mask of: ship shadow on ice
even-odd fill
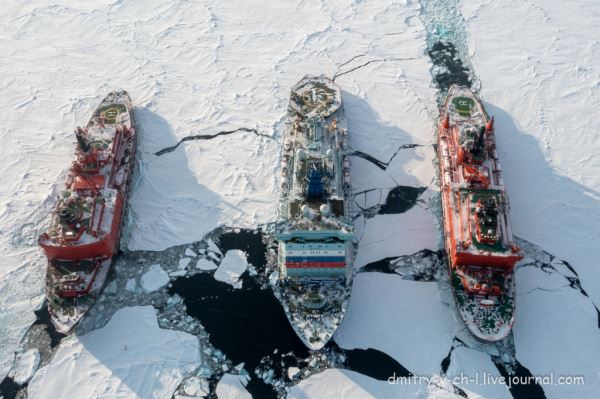
[[[377,113],[367,101],[342,89],[342,94],[348,125],[350,147],[350,155],[353,159],[353,164],[351,168],[351,176],[353,181],[355,210],[354,221],[364,215],[365,220],[378,215],[400,214],[409,210],[417,204],[426,188],[419,185],[417,178],[406,173],[403,166],[409,162],[424,161],[424,156],[415,149],[429,144],[412,143],[412,137],[405,131],[396,126],[390,125],[383,122]]]
[[[191,168],[185,151],[174,151],[159,157],[154,152],[178,141],[170,125],[162,116],[146,108],[134,108],[138,140],[136,161],[123,229],[120,254],[114,260],[113,267],[102,294],[104,300],[95,304],[74,334],[82,335],[101,327],[107,323],[118,309],[129,306],[153,305],[161,316],[158,304],[162,305],[159,292],[145,294],[139,287],[139,279],[152,263],[166,263],[176,268],[176,259],[182,257],[179,248],[171,247],[163,251],[131,251],[127,250],[129,241],[143,239],[146,245],[164,246],[162,240],[169,239],[183,242],[190,241],[185,232],[193,231],[193,227],[210,218],[218,218],[220,211],[218,207],[205,206],[204,203],[213,204],[222,202],[222,198],[216,193],[199,183],[194,172]],[[138,396],[142,396],[139,385],[134,376],[129,375],[126,367],[115,367],[115,361],[97,346],[87,346],[86,349]],[[134,226],[147,225],[155,226],[153,237],[137,237]],[[113,283],[117,292],[108,294],[106,288]],[[134,280],[135,290],[129,291],[126,283]],[[178,329],[174,326],[168,327]]]
[[[351,155],[355,158],[361,158],[371,163],[381,171],[386,172],[401,151],[409,151],[424,144],[413,143],[411,135],[399,127],[387,124],[382,120],[377,113],[367,101],[358,96],[343,90],[341,91],[349,133],[349,142],[351,149]],[[365,173],[367,178],[372,169],[358,168],[353,164],[351,171],[353,181],[362,177],[358,172]],[[390,185],[399,185],[393,183],[393,179],[390,179]],[[407,174],[403,173],[403,177],[411,178]],[[359,187],[359,189],[368,189],[372,187]]]
[[[569,262],[569,266],[580,279],[582,293],[590,298],[597,310],[599,305],[594,302],[594,298],[600,298],[600,289],[596,288],[594,293],[591,284],[586,284],[586,277],[590,278],[594,275],[589,269],[594,266],[596,259],[600,256],[597,241],[600,236],[600,193],[580,184],[565,176],[560,175],[544,156],[540,148],[540,144],[536,138],[522,130],[508,113],[499,107],[484,101],[485,108],[495,119],[499,156],[505,166],[503,170],[504,179],[511,202],[511,217],[514,234],[525,240],[535,241],[524,232],[531,231],[533,225],[538,226],[538,232],[545,237],[545,241],[556,241],[556,248],[543,248],[564,261]],[[559,231],[575,237],[579,247],[575,248],[569,243],[560,244],[552,235],[552,231]],[[576,264],[571,259],[586,251],[589,262],[583,265]]]
[[[201,174],[202,170],[193,170],[185,151],[174,151],[157,157],[156,152],[179,141],[169,123],[159,115],[146,108],[137,108],[135,113],[138,136],[137,164],[134,172],[121,248],[126,249],[131,241],[142,242],[145,246],[164,247],[164,242],[188,242],[194,238],[189,237],[189,232],[197,231],[197,226],[206,223],[218,225],[221,209],[213,204],[222,204],[229,206],[222,197],[198,181],[197,174]],[[142,226],[138,229],[133,229],[134,225]]]

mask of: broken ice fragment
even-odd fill
[[[192,249],[188,248],[186,248],[185,253],[186,256],[191,257],[196,257],[197,255]]]
[[[205,258],[200,258],[197,263],[195,267],[197,268],[195,269],[206,270],[213,270],[217,269],[218,266],[212,261]]]
[[[145,293],[153,292],[159,289],[165,285],[169,282],[169,276],[166,271],[161,268],[160,264],[155,264],[150,266],[148,271],[142,275],[141,280],[141,284],[143,289]]]

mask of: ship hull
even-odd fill
[[[354,231],[352,223],[352,202],[348,136],[339,87],[330,79],[324,76],[309,76],[300,80],[291,91],[281,159],[281,196],[274,238],[278,241],[278,255],[276,275],[276,294],[296,334],[310,350],[319,350],[330,340],[344,317],[350,296],[354,272],[353,265],[356,249]]]
[[[331,326],[327,331],[322,328],[317,329],[305,328],[305,326],[310,326],[311,322],[310,318],[294,317],[289,310],[285,312],[288,319],[296,334],[308,349],[313,350],[320,350],[331,340],[335,332],[344,318],[350,297],[350,288],[338,296],[342,299],[340,309],[336,311],[335,316],[322,317],[321,321],[323,325]],[[291,301],[286,301],[282,303],[285,309],[289,309]]]
[[[105,186],[98,189],[109,193],[112,197],[94,219],[94,212],[92,212],[92,225],[95,219],[103,230],[86,241],[67,242],[50,239],[47,233],[40,237],[40,245],[48,259],[46,285],[46,293],[50,318],[57,332],[68,335],[92,307],[102,291],[110,273],[114,259],[118,253],[135,158],[137,139],[134,128],[135,123],[129,95],[124,91],[110,93],[99,105],[87,126],[92,131],[99,123],[104,132],[116,129],[115,137],[120,134],[117,149],[113,141],[113,164],[106,167],[109,171],[106,175]],[[87,181],[93,180],[95,175],[81,177]],[[67,183],[68,188],[74,187],[72,177]],[[102,114],[102,121],[98,122],[98,116]],[[126,129],[128,134],[124,134],[122,129]],[[71,279],[64,283],[65,278]],[[115,113],[113,109],[121,110]]]
[[[483,331],[480,325],[476,320],[481,320],[487,318],[497,319],[500,312],[500,306],[496,305],[491,306],[487,305],[482,305],[481,302],[486,300],[486,295],[468,292],[464,289],[464,285],[460,281],[456,271],[459,266],[459,258],[453,250],[457,246],[452,232],[445,228],[444,231],[444,241],[447,258],[452,293],[455,301],[457,312],[472,336],[481,342],[492,343],[502,340],[509,335],[513,328],[516,306],[516,292],[514,279],[511,279],[506,290],[504,303],[508,304],[507,312],[511,315],[508,319],[503,321],[502,327],[491,334]],[[444,226],[451,225],[446,215],[451,212],[450,202],[447,194],[442,193],[442,215],[444,222]],[[482,257],[471,258],[467,257],[461,257],[460,260],[469,264],[486,264],[489,260]],[[469,310],[469,304],[472,304],[471,309],[475,309],[476,314]],[[518,257],[516,261],[521,260]],[[503,262],[496,262],[500,264]]]
[[[508,199],[504,189],[499,162],[496,157],[493,125],[479,101],[468,89],[454,86],[450,90],[439,121],[437,148],[445,249],[447,256],[451,286],[459,314],[470,332],[475,338],[484,342],[494,342],[504,339],[510,332],[514,323],[515,299],[514,265],[522,258],[522,253],[512,241],[510,225]],[[465,129],[480,128],[480,140],[488,155],[477,160],[469,159],[461,154],[462,148],[459,143],[465,143]],[[481,212],[482,204],[487,201],[497,204],[495,224],[486,225]],[[471,104],[470,109],[459,109],[462,104]],[[451,100],[458,107],[450,107]]]
[[[52,291],[51,287],[47,286],[46,293],[48,300],[48,310],[50,315],[50,319],[57,332],[67,335],[72,332],[75,327],[84,317],[94,304],[104,287],[112,267],[113,259],[110,258],[103,261],[98,268],[94,278],[89,287],[84,294],[75,295],[71,297],[58,296]]]

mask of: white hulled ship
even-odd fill
[[[355,238],[351,217],[352,203],[351,199],[350,162],[348,152],[348,133],[343,113],[340,89],[332,80],[324,76],[315,77],[308,75],[292,87],[288,113],[288,122],[285,129],[282,158],[281,198],[275,237],[278,241],[278,269],[281,301],[287,316],[298,335],[310,349],[319,349],[327,343],[343,318],[349,300],[353,276],[353,262],[355,254]]]

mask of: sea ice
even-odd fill
[[[506,399],[511,399],[512,396],[509,391],[507,385],[498,382],[501,376],[494,364],[493,364],[489,355],[463,346],[458,346],[452,351],[450,364],[445,376],[457,383],[455,384],[465,390],[470,398],[480,397],[481,398]]]
[[[435,224],[435,217],[430,209],[418,204],[404,213],[392,215],[377,215],[371,218],[360,218],[355,221],[356,233],[360,240],[354,266],[359,268],[367,264],[384,258],[405,255],[410,255],[425,248],[437,251],[439,234]],[[428,202],[428,195],[424,199]]]
[[[238,278],[245,272],[248,265],[245,252],[238,250],[229,250],[225,255],[214,275],[214,279],[225,282],[230,284],[236,288],[241,288],[242,283]]]
[[[178,268],[181,270],[185,269],[188,265],[190,263],[191,259],[190,257],[184,257],[180,259],[178,263]]]
[[[218,266],[212,261],[205,258],[200,258],[196,264],[196,268],[202,270],[213,270],[217,269]]]
[[[583,288],[600,309],[600,269],[597,265],[600,254],[600,156],[600,135],[597,130],[600,125],[600,51],[595,47],[600,41],[598,25],[599,3],[595,0],[581,0],[575,7],[564,1],[554,0],[532,3],[515,0],[507,0],[483,6],[475,2],[462,2],[470,37],[470,49],[476,71],[482,83],[481,94],[488,112],[495,117],[499,158],[502,162],[504,179],[510,198],[513,230],[516,235],[540,246],[554,255],[569,262],[578,271]]]
[[[248,376],[244,375],[235,375],[225,373],[217,385],[216,392],[218,399],[252,399],[252,396],[246,391],[245,387],[248,381]]]
[[[107,396],[133,398],[170,397],[182,380],[184,375],[194,370],[200,363],[199,345],[197,337],[187,333],[159,328],[155,311],[150,305],[141,307],[129,307],[118,310],[104,327],[82,336],[73,335],[63,340],[50,363],[38,371],[30,382],[28,389],[30,397],[38,399],[52,399],[91,398]]]
[[[138,291],[137,284],[136,280],[132,278],[133,279],[128,279],[125,286],[125,290],[132,292],[134,292]]]
[[[395,359],[414,374],[429,375],[439,372],[440,363],[451,347],[455,331],[463,326],[457,325],[453,317],[454,310],[441,302],[437,284],[433,282],[421,282],[405,280],[394,274],[385,274],[373,272],[358,273],[354,281],[353,290],[347,312],[339,328],[334,336],[335,341],[343,348],[372,348],[382,351]]]
[[[153,292],[157,290],[166,285],[169,281],[169,275],[166,271],[161,268],[160,264],[154,264],[149,267],[148,271],[143,274],[141,278],[141,284],[144,292],[148,293]]]
[[[194,251],[189,248],[186,248],[185,253],[186,256],[191,257],[196,257],[197,255]]]
[[[314,375],[292,387],[288,396],[289,399],[343,399],[347,398],[358,399],[407,398],[438,399],[463,399],[459,395],[454,393],[451,387],[445,387],[438,384],[428,385],[420,381],[401,384],[391,384],[387,381],[380,381],[352,371],[340,369],[327,369],[322,372]]]
[[[547,273],[538,268],[529,266],[518,269],[516,274],[517,288],[517,309],[513,331],[517,360],[530,370],[533,375],[546,376],[553,374],[555,379],[561,376],[583,376],[585,383],[578,385],[569,385],[547,384],[542,386],[548,397],[567,398],[590,398],[600,391],[600,380],[597,375],[600,370],[600,358],[589,354],[600,354],[600,331],[598,327],[598,314],[591,301],[576,289],[569,287],[567,279],[563,278],[561,283],[557,277],[557,273]]]
[[[11,376],[16,384],[24,384],[31,379],[37,369],[39,365],[41,360],[39,351],[35,347],[23,353],[18,355],[13,369],[10,374],[10,378]]]

